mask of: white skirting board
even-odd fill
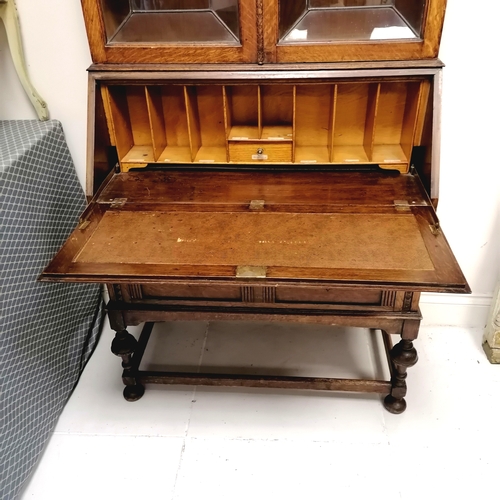
[[[422,324],[428,326],[440,325],[464,327],[484,328],[486,324],[490,306],[492,301],[492,295],[470,295],[427,293],[422,293],[420,302],[420,306],[423,317]]]

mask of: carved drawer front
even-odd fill
[[[258,163],[259,162],[282,163],[288,163],[292,162],[292,143],[266,142],[267,143],[258,142],[246,142],[244,143],[229,143],[229,158],[230,162]]]
[[[322,304],[368,305],[377,306],[382,305],[382,291],[378,290],[365,290],[324,287],[292,287],[282,286],[276,288],[276,301],[283,303],[298,303],[305,304],[309,303]]]
[[[141,299],[176,300],[209,301],[239,302],[241,299],[240,287],[229,285],[203,285],[197,284],[193,285],[189,284],[155,285],[146,284],[140,286],[141,290]]]
[[[250,307],[294,308],[293,307],[336,310],[347,309],[351,310],[368,308],[374,310],[382,309],[388,311],[409,311],[418,309],[418,296],[410,292],[362,289],[352,288],[278,285],[236,284],[176,284],[166,285],[162,284],[124,285],[118,288],[117,298],[130,303],[138,302],[163,304],[186,303],[203,305],[218,304],[224,305],[238,304]]]

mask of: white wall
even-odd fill
[[[448,239],[473,291],[473,297],[427,295],[423,300],[423,313],[444,310],[443,304],[452,304],[460,314],[433,316],[432,322],[466,323],[481,326],[499,273],[500,257],[500,102],[499,80],[494,76],[499,58],[494,49],[498,46],[496,14],[500,14],[497,0],[482,0],[481,9],[471,6],[470,0],[449,0],[440,56],[447,65],[444,75],[442,141],[441,190],[438,214]],[[51,116],[62,122],[80,180],[84,182],[85,166],[87,68],[91,63],[80,4],[77,0],[45,0],[41,3],[30,0],[17,0],[21,21],[26,58],[33,83],[48,104]],[[10,59],[4,30],[0,28],[0,119],[33,119],[35,114],[18,81]]]

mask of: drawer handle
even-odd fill
[[[258,148],[257,150],[257,154],[260,155],[262,155],[264,151],[262,148]]]

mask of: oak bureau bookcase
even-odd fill
[[[122,358],[125,399],[139,400],[148,382],[332,390],[381,393],[387,410],[397,414],[405,410],[406,370],[418,361],[414,344],[420,324],[419,299],[421,291],[466,293],[470,291],[442,231],[435,211],[438,201],[441,80],[442,63],[437,58],[446,0],[81,0],[93,62],[89,71],[88,169],[87,182],[88,205],[77,228],[41,276],[43,280],[105,283],[109,291],[108,316],[116,334],[111,351]],[[140,365],[154,322],[196,319],[307,322],[381,330],[391,375],[390,380],[368,380],[144,371]],[[127,326],[146,323],[138,342],[127,331]],[[402,338],[392,347],[393,334]]]

